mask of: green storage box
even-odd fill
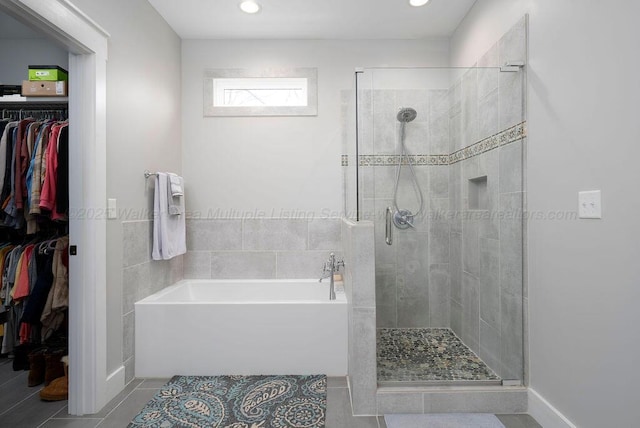
[[[68,81],[68,72],[62,68],[58,66],[54,65],[29,65],[29,81]]]

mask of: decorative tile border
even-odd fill
[[[487,152],[501,146],[523,139],[527,135],[526,122],[523,122],[508,129],[455,152],[449,155],[449,164],[453,164]]]
[[[400,155],[361,155],[359,158],[359,165],[364,167],[371,166],[394,166],[399,164],[400,160]],[[410,155],[409,157],[412,164],[417,166],[434,165],[449,165],[449,155]],[[409,161],[406,157],[402,157],[402,165],[408,165]]]
[[[527,131],[526,122],[521,123],[480,141],[455,152],[451,154],[435,155],[409,155],[411,163],[416,166],[442,166],[451,165],[459,162],[487,152],[496,148],[522,139],[527,136]],[[358,161],[360,167],[389,166],[394,166],[398,165],[400,159],[400,155],[383,154],[378,155],[360,155]],[[343,167],[349,165],[349,155],[342,155],[341,163]],[[407,166],[408,162],[407,157],[403,157],[402,164]]]

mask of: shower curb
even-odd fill
[[[436,387],[378,387],[376,394],[378,414],[416,413],[420,414],[433,413],[456,413],[460,412],[505,414],[526,413],[528,409],[528,388],[521,386],[516,387],[494,386],[440,386]]]

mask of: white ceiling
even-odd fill
[[[241,0],[148,0],[151,4],[165,19],[181,38],[186,39],[410,39],[450,37],[476,0],[432,0],[425,6],[416,8],[409,5],[407,0],[257,0],[263,8],[258,14],[249,15],[241,11],[238,6]]]

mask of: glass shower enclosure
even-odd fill
[[[350,219],[374,221],[375,234],[377,377],[379,385],[503,384],[518,385],[524,381],[523,253],[524,195],[523,175],[526,134],[524,91],[524,71],[521,67],[497,68],[371,68],[357,71],[355,96],[343,101],[343,113],[351,112],[357,123],[345,131],[344,140],[354,142],[345,146],[345,212]]]

